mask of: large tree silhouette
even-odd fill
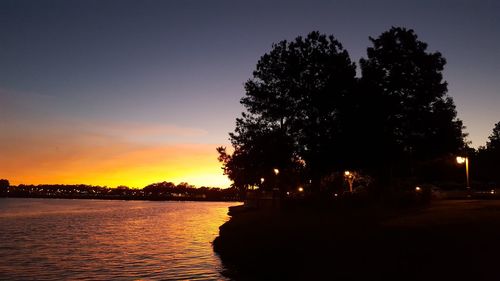
[[[428,52],[426,43],[419,40],[413,30],[393,27],[376,38],[369,38],[373,45],[367,49],[367,58],[360,61],[362,76],[360,85],[358,114],[363,118],[352,119],[358,122],[357,126],[363,128],[360,132],[371,140],[360,146],[358,158],[366,166],[383,173],[382,177],[403,176],[411,176],[413,166],[416,162],[432,160],[461,150],[464,146],[461,120],[457,119],[455,106],[451,97],[447,96],[447,84],[443,79],[442,72],[446,61],[439,52]],[[358,134],[358,140],[363,138]]]
[[[246,94],[241,101],[247,111],[237,120],[235,132],[229,135],[234,151],[231,155],[222,147],[218,148],[220,160],[223,164],[225,172],[238,188],[257,184],[262,177],[270,178],[273,167],[290,173],[284,178],[291,179],[290,174],[303,172],[303,180],[312,181],[313,190],[317,190],[322,177],[347,168],[366,172],[379,179],[381,185],[391,184],[390,179],[418,177],[418,167],[432,167],[433,163],[446,163],[445,158],[457,153],[465,148],[462,122],[458,119],[453,100],[447,94],[447,84],[443,79],[442,73],[446,61],[439,52],[428,52],[426,43],[420,41],[412,29],[392,28],[376,38],[370,38],[373,46],[367,49],[367,58],[360,61],[362,78],[356,79],[356,67],[351,61],[347,52],[334,37],[312,32],[304,38],[300,37],[291,42],[283,41],[273,45],[272,50],[260,58],[252,77],[245,85]]]
[[[231,159],[227,154],[221,153],[227,175],[236,179],[233,172],[243,170],[257,174],[241,181],[251,184],[255,183],[259,174],[267,174],[262,169],[270,170],[271,164],[282,170],[301,162],[306,171],[306,177],[312,180],[314,186],[318,186],[320,178],[334,167],[336,163],[335,153],[340,143],[337,138],[341,125],[341,111],[348,95],[355,86],[355,66],[351,61],[347,52],[333,36],[322,35],[318,32],[312,32],[304,38],[298,37],[292,42],[282,41],[274,45],[271,51],[260,58],[252,78],[245,83],[245,96],[241,101],[247,111],[244,116],[237,121],[235,132],[229,136],[235,149]],[[247,157],[255,151],[264,152],[262,158],[266,158],[273,154],[272,151],[280,151],[280,158],[255,164],[255,158]],[[255,141],[266,136],[279,136],[285,142],[257,141],[262,146],[255,149]]]

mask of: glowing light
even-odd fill
[[[421,189],[418,185],[415,189],[416,192],[420,192],[421,190]]]
[[[0,178],[7,177],[12,185],[57,183],[62,184],[86,184],[113,187],[121,185],[140,188],[152,183],[167,181],[175,183],[186,182],[196,186],[229,187],[231,183],[227,176],[223,175],[221,171],[221,164],[217,161],[213,145],[182,144],[139,146],[127,143],[114,142],[110,140],[100,145],[68,142],[66,146],[61,144],[60,148],[61,152],[48,154],[40,147],[40,151],[27,145],[22,145],[23,150],[15,150],[7,151],[7,158],[12,159],[9,163],[0,161]]]
[[[299,192],[303,192],[305,190],[301,187],[299,187],[298,190]]]
[[[355,176],[356,175],[350,172],[351,171],[346,170],[344,173],[344,174],[349,185],[349,192],[353,193],[353,184]]]
[[[465,157],[458,156],[457,155],[456,160],[458,164],[462,164],[465,163],[466,159]]]
[[[466,184],[467,182],[466,188],[469,189],[470,187],[469,170],[469,161],[467,157],[456,156],[456,160],[458,164],[462,164],[465,163],[466,173]]]
[[[279,174],[279,169],[275,168],[273,170],[276,176],[277,175]]]
[[[261,184],[266,180],[264,178],[260,178]]]

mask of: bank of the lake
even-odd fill
[[[234,212],[231,219],[220,228],[220,235],[214,242],[214,249],[220,256],[227,269],[227,274],[234,280],[374,280],[499,280],[500,272],[497,266],[500,254],[500,201],[494,200],[444,200],[434,202],[427,207],[408,209],[387,209],[379,207],[371,207],[350,209],[326,208],[296,208],[292,210],[252,210],[244,212]]]

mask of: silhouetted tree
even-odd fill
[[[426,43],[419,40],[413,30],[393,27],[376,38],[370,38],[373,46],[367,49],[367,58],[360,61],[362,75],[361,82],[361,89],[358,93],[359,105],[354,113],[363,118],[351,118],[351,126],[358,129],[352,132],[355,140],[351,145],[357,145],[355,157],[362,165],[378,172],[381,177],[388,179],[394,176],[411,176],[413,166],[420,161],[425,161],[460,151],[464,146],[461,120],[457,119],[455,106],[451,97],[447,96],[447,83],[443,81],[442,72],[446,61],[439,52],[428,52]],[[370,139],[363,146],[363,139]]]
[[[161,183],[156,183],[148,185],[147,186],[143,188],[143,190],[146,195],[157,196],[164,195],[173,190],[176,186],[174,183],[170,182],[159,182]]]
[[[292,42],[282,41],[273,45],[272,50],[260,58],[252,78],[245,83],[246,95],[241,101],[247,111],[237,122],[235,131],[230,137],[234,150],[233,155],[228,155],[225,150],[219,149],[225,172],[239,185],[257,183],[261,173],[267,174],[271,172],[270,166],[276,165],[281,169],[283,165],[292,166],[296,163],[302,163],[306,170],[306,177],[313,180],[313,186],[318,187],[322,176],[330,173],[338,160],[335,154],[340,148],[337,137],[342,124],[340,116],[346,97],[355,86],[355,66],[351,61],[347,52],[333,36],[322,35],[318,32],[312,32],[304,38],[298,37]],[[268,162],[254,163],[258,159],[267,159]],[[278,137],[282,142],[267,141]],[[259,157],[252,155],[256,151],[260,153]],[[248,178],[244,177],[245,173],[253,174]],[[280,156],[272,159],[274,152]],[[259,169],[265,169],[270,172],[265,173]],[[242,175],[241,180],[237,175]]]
[[[180,190],[195,189],[195,186],[194,185],[190,185],[190,184],[186,182],[182,182],[180,183],[175,187]]]
[[[486,146],[479,147],[472,169],[476,180],[480,180],[486,183],[491,183],[496,184],[500,183],[500,175],[498,172],[500,169],[500,122],[499,122],[494,125],[491,135],[488,137],[489,141],[487,141]]]
[[[8,188],[9,188],[10,184],[8,180],[6,179],[0,179],[0,193],[6,193]]]
[[[489,138],[489,140],[486,145],[486,149],[490,151],[493,151],[500,152],[500,122],[499,122],[494,125],[494,127],[492,133],[488,138]]]
[[[223,163],[224,173],[233,181],[233,185],[238,188],[243,190],[251,186],[258,186],[266,189],[270,189],[277,186],[277,177],[273,171],[276,167],[280,170],[281,174],[286,173],[285,182],[281,182],[281,186],[285,186],[285,183],[293,184],[287,181],[293,179],[292,175],[297,171],[301,169],[302,165],[298,158],[294,153],[292,139],[280,130],[263,124],[257,120],[251,118],[247,115],[243,113],[243,118],[238,118],[235,133],[230,134],[232,143],[234,150],[233,154],[229,154],[224,146],[217,148],[219,155],[219,161]]]
[[[299,37],[292,42],[282,41],[274,45],[270,52],[261,57],[251,79],[245,83],[246,95],[241,101],[247,111],[237,120],[235,132],[229,135],[234,151],[231,155],[222,147],[218,147],[219,159],[223,164],[225,172],[238,188],[257,184],[262,176],[271,173],[273,167],[286,167],[291,171],[304,171],[306,181],[312,180],[313,190],[317,190],[323,177],[345,169],[359,170],[373,176],[379,184],[386,185],[394,178],[437,177],[428,170],[449,162],[450,156],[466,149],[462,122],[458,119],[453,100],[447,94],[447,83],[443,80],[442,73],[446,61],[439,52],[428,52],[426,43],[419,40],[413,30],[393,27],[376,38],[370,38],[373,46],[367,49],[367,58],[360,61],[362,78],[358,81],[355,77],[355,66],[339,42],[332,37],[313,32],[305,38]]]
[[[119,195],[128,195],[129,191],[131,191],[130,187],[124,185],[120,185],[113,189],[112,188],[112,193]]]

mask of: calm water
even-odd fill
[[[227,215],[228,207],[236,203],[123,201],[48,199],[20,199],[0,198],[0,280],[110,280],[224,280],[220,273],[222,269],[221,262],[212,249],[211,242],[218,234],[218,227],[228,219]]]

